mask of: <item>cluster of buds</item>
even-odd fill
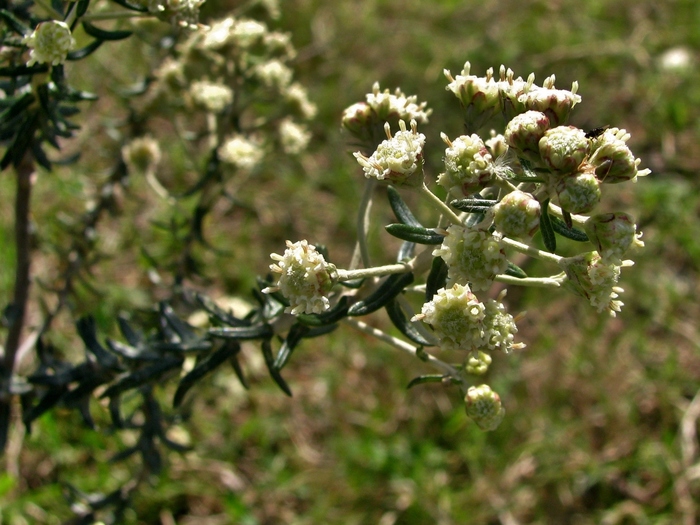
[[[424,360],[438,364],[452,383],[461,384],[467,414],[483,430],[494,430],[506,414],[499,396],[487,384],[473,385],[473,377],[486,373],[496,353],[505,354],[526,346],[514,340],[519,329],[503,302],[505,289],[494,299],[480,299],[475,293],[488,293],[495,282],[556,288],[561,286],[588,300],[596,310],[615,316],[622,306],[618,284],[621,269],[633,263],[623,258],[629,250],[643,245],[631,216],[618,212],[586,216],[600,204],[603,185],[634,180],[649,173],[627,147],[628,132],[615,128],[586,131],[565,124],[573,107],[581,101],[576,81],[570,90],[556,89],[552,75],[537,87],[533,73],[525,81],[503,66],[497,79],[489,69],[484,77],[472,75],[469,62],[455,78],[446,69],[447,87],[457,98],[462,108],[467,134],[451,139],[443,133],[444,169],[435,180],[447,193],[447,200],[440,199],[425,185],[423,163],[426,137],[417,131],[431,111],[397,89],[394,95],[375,84],[366,101],[351,106],[343,112],[343,127],[363,145],[375,149],[370,155],[357,151],[354,155],[368,179],[415,191],[442,214],[435,227],[425,228],[394,199],[391,206],[402,223],[386,230],[409,243],[429,245],[405,264],[405,271],[427,270],[425,254],[434,258],[425,286],[429,293],[418,314],[411,319],[445,355],[459,355],[461,363],[455,367],[434,356]],[[397,272],[397,265],[352,271],[331,269],[303,244],[307,263],[300,262],[301,249],[290,243],[285,257],[273,255],[272,271],[282,274],[277,285],[265,291],[281,291],[293,312],[316,312],[332,308],[347,291],[335,294],[331,284],[354,277],[378,276]],[[508,260],[511,250],[554,263],[557,273],[549,277],[528,277]],[[556,255],[556,234],[586,243],[583,253],[570,258]],[[486,140],[475,132],[498,114],[505,116],[503,133],[492,130]],[[535,247],[534,234],[541,230],[545,250]],[[424,341],[409,330],[401,332],[414,341]],[[376,139],[379,123],[385,132],[386,140]],[[397,119],[400,131],[391,136],[391,125]],[[385,297],[393,301],[397,290]],[[365,311],[357,308],[350,316]]]

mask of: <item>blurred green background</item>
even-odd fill
[[[195,446],[192,453],[168,456],[168,466],[161,478],[148,480],[134,497],[129,523],[156,524],[495,524],[694,524],[700,522],[700,469],[697,434],[700,405],[700,350],[698,346],[699,193],[700,145],[700,2],[639,0],[363,1],[281,0],[282,17],[271,26],[290,32],[299,52],[295,72],[319,107],[310,154],[296,165],[247,183],[240,196],[256,213],[231,215],[231,223],[211,224],[212,240],[233,249],[232,259],[216,259],[229,269],[222,294],[245,294],[256,273],[265,273],[270,251],[281,252],[285,238],[327,243],[336,261],[347,261],[353,245],[353,226],[363,179],[338,124],[343,108],[364,98],[374,81],[426,100],[435,112],[421,130],[428,138],[427,172],[436,177],[441,160],[440,131],[453,138],[463,132],[459,108],[453,95],[445,91],[444,67],[457,74],[468,59],[476,75],[504,64],[525,78],[533,70],[539,83],[553,72],[564,89],[577,79],[583,102],[575,108],[570,123],[586,129],[607,125],[628,129],[632,150],[653,173],[637,183],[614,186],[605,205],[635,215],[647,246],[622,275],[624,310],[615,318],[604,318],[565,292],[510,290],[507,303],[512,313],[527,311],[518,335],[529,346],[523,353],[497,356],[486,380],[500,393],[508,414],[496,432],[484,433],[466,418],[459,393],[434,384],[405,390],[410,379],[427,371],[420,363],[345,327],[324,339],[306,340],[284,372],[295,396],[287,399],[271,382],[254,351],[246,354],[254,388],[245,393],[229,371],[220,371],[197,388],[190,420],[175,430]],[[41,418],[0,475],[0,505],[3,524],[61,523],[70,516],[60,484],[68,481],[86,491],[108,491],[129,478],[129,464],[107,464],[106,460],[127,437],[84,430],[76,414],[58,410]],[[103,94],[99,112],[86,110],[86,128],[98,131],[110,114],[109,89],[137,81],[139,72],[124,52],[95,54],[93,88]],[[122,305],[153,300],[128,291],[139,284],[138,257],[126,258],[101,279],[110,297],[85,309],[107,318]],[[35,197],[35,213],[58,217],[72,208],[71,195],[85,191],[84,178],[74,175],[42,180]],[[391,211],[379,200],[373,241],[378,249],[389,237],[380,231]],[[222,16],[234,3],[208,0],[203,18]],[[8,247],[10,207],[3,207],[0,240]],[[0,272],[3,290],[8,290],[11,273]],[[67,322],[65,342],[76,341]],[[38,270],[51,272],[49,255]],[[257,248],[236,253],[241,242]],[[3,196],[12,190],[4,177]]]

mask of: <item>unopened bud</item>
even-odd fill
[[[466,413],[482,430],[489,431],[494,430],[499,426],[505,415],[505,410],[497,393],[492,390],[488,385],[483,384],[478,386],[469,388],[465,397]]]
[[[619,212],[594,215],[585,222],[585,231],[589,239],[594,245],[604,261],[621,265],[622,258],[631,247],[643,247],[644,243],[640,239],[642,233],[637,233],[634,221],[628,214]]]
[[[592,153],[588,162],[593,165],[597,176],[602,183],[617,183],[631,180],[635,183],[637,176],[644,176],[650,173],[649,169],[637,170],[641,160],[636,159],[626,143],[630,136],[626,132],[615,127],[607,130],[597,139],[592,144],[591,149]]]
[[[539,150],[542,160],[551,170],[557,174],[566,174],[575,172],[586,158],[589,151],[589,141],[586,136],[584,131],[572,126],[560,126],[547,130],[542,138],[539,142]]]
[[[475,375],[482,375],[486,373],[492,361],[492,359],[490,355],[482,351],[477,351],[471,353],[465,362],[464,365],[465,372]]]
[[[509,146],[514,149],[518,156],[539,165],[541,161],[539,143],[545,133],[549,128],[549,120],[544,113],[536,111],[528,111],[514,117],[507,125],[504,133],[505,139]]]
[[[556,181],[555,189],[557,193],[560,206],[569,213],[578,214],[588,213],[594,209],[600,201],[601,197],[600,183],[591,169],[588,170],[564,176]]]
[[[494,208],[494,218],[496,229],[505,236],[516,238],[530,237],[534,234],[539,226],[541,208],[539,202],[531,195],[522,191],[516,190],[506,195]]]

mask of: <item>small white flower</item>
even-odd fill
[[[23,42],[31,48],[30,56],[26,66],[31,66],[37,63],[45,63],[53,65],[57,65],[64,62],[68,54],[76,44],[68,25],[61,21],[50,21],[39,23],[34,31],[28,36],[23,39]]]
[[[415,120],[418,123],[427,123],[432,110],[426,108],[428,102],[422,102],[417,105],[417,96],[406,96],[398,87],[393,94],[387,89],[380,91],[379,82],[374,82],[372,89],[372,93],[366,95],[366,99],[368,104],[375,112],[380,120],[385,121],[392,117],[407,121]]]
[[[194,81],[190,88],[190,93],[194,102],[198,105],[203,107],[208,111],[212,113],[219,113],[228,105],[233,101],[233,92],[231,88],[220,83],[216,83],[207,81]]]
[[[401,120],[399,126],[401,130],[391,137],[388,123],[384,124],[388,139],[381,143],[371,157],[367,158],[359,152],[353,154],[363,168],[366,178],[374,177],[379,180],[387,180],[398,185],[406,184],[413,175],[422,173],[423,158],[422,153],[426,138],[422,133],[418,133],[416,121],[411,121],[411,131],[407,131],[405,122]]]
[[[239,47],[244,48],[250,47],[260,40],[267,32],[267,27],[263,24],[254,20],[246,19],[242,19],[237,21],[236,22],[231,31],[230,37]]]
[[[290,83],[293,75],[291,69],[278,60],[274,59],[269,61],[258,64],[254,69],[254,74],[267,88],[275,88],[280,90],[287,87]]]
[[[310,132],[303,126],[294,122],[291,119],[287,118],[280,121],[279,130],[280,138],[284,152],[290,155],[296,155],[305,150],[310,140],[311,136]]]
[[[260,144],[248,138],[241,135],[233,135],[219,147],[218,153],[219,159],[223,162],[234,166],[241,169],[251,169],[261,161],[264,155],[264,151]]]
[[[326,262],[322,254],[316,251],[315,247],[303,240],[295,243],[286,240],[287,249],[283,255],[271,254],[271,258],[277,262],[269,267],[272,271],[280,275],[277,285],[263,289],[262,293],[271,293],[279,291],[291,304],[284,311],[293,315],[304,313],[321,313],[331,307],[327,296],[333,285],[336,272],[335,266]]]

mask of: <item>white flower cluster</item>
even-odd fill
[[[65,22],[59,21],[49,21],[39,23],[33,32],[22,40],[30,49],[30,55],[26,65],[30,67],[36,63],[44,63],[52,65],[57,65],[62,63],[66,60],[68,53],[75,47],[76,42],[72,35],[71,30]]]
[[[252,169],[261,161],[264,155],[264,150],[260,143],[251,138],[238,134],[230,137],[220,146],[217,153],[220,160],[225,163],[241,169]]]

